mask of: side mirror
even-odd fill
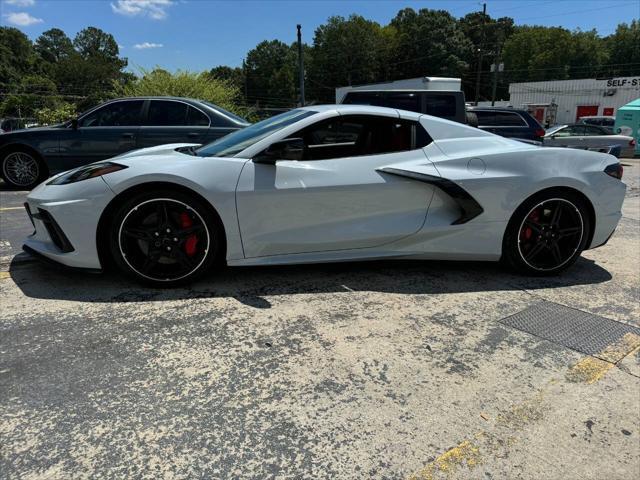
[[[252,162],[258,163],[275,165],[276,161],[281,160],[302,160],[304,151],[304,142],[302,138],[288,138],[272,144],[254,158]]]
[[[78,129],[78,120],[77,118],[73,118],[71,121],[71,126],[74,130]]]

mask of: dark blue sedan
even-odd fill
[[[84,113],[78,118],[63,124],[0,134],[0,174],[9,187],[31,189],[50,175],[100,160],[112,157],[130,150],[164,144],[183,142],[205,144],[250,124],[246,120],[211,103],[191,99],[171,97],[138,97],[111,100]]]

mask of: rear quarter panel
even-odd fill
[[[556,148],[532,147],[524,144],[517,145],[510,141],[501,142],[491,138],[463,140],[445,140],[436,142],[435,148],[426,149],[426,153],[434,163],[441,176],[454,181],[471,194],[484,208],[484,213],[472,221],[485,222],[507,222],[516,208],[526,199],[540,190],[553,187],[570,187],[584,193],[594,205],[600,203],[605,192],[606,176],[603,172],[606,165],[617,161],[613,156],[594,152]]]

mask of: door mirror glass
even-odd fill
[[[289,138],[276,142],[275,142],[253,159],[255,163],[275,164],[277,160],[302,160],[304,151],[304,143],[302,138]]]

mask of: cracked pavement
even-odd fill
[[[0,211],[0,478],[80,478],[477,479],[631,479],[640,475],[640,355],[633,337],[615,361],[607,362],[501,324],[500,320],[539,303],[563,305],[640,327],[640,161],[623,160],[628,191],[620,226],[607,246],[584,253],[576,266],[558,278],[528,278],[510,274],[496,264],[400,261],[283,267],[224,269],[183,290],[156,290],[138,286],[114,274],[96,275],[61,272],[16,254],[21,236],[31,231],[26,215],[18,209]],[[24,193],[1,191],[0,209],[21,205]]]

